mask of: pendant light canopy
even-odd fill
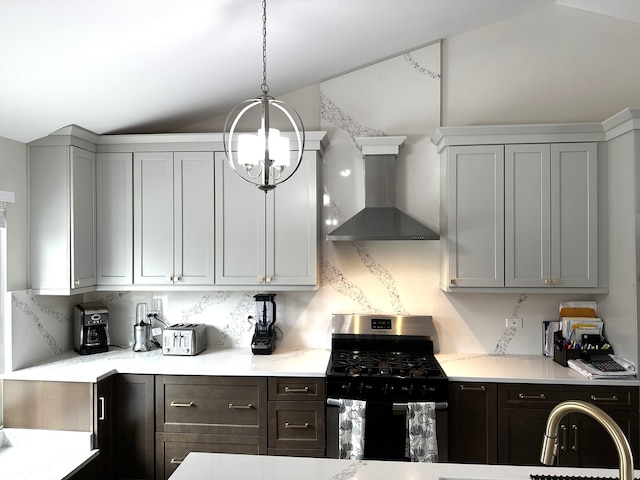
[[[256,98],[244,101],[232,109],[225,122],[223,139],[225,152],[230,166],[243,180],[256,185],[260,190],[268,191],[289,179],[297,170],[301,162],[304,149],[305,135],[303,123],[297,112],[285,103],[270,96],[266,76],[266,0],[262,1],[263,42],[263,79],[261,87],[262,94]],[[272,120],[284,121],[291,133],[287,135],[270,126]],[[248,119],[254,121],[253,128],[244,125]],[[292,149],[291,140],[295,143]]]

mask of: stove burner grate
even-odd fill
[[[423,379],[442,375],[440,367],[435,358],[427,355],[398,352],[363,352],[355,351],[333,351],[329,372],[332,375],[351,377],[386,377],[403,379],[408,378]]]

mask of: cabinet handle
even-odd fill
[[[263,277],[258,277],[258,282],[261,283],[265,283],[265,278]]]
[[[171,458],[170,463],[171,464],[178,464],[178,465],[182,463],[183,461],[184,460],[180,460],[175,458]]]
[[[194,402],[183,403],[179,402],[172,401],[170,404],[171,407],[187,407],[187,408],[196,406],[195,405]]]
[[[450,281],[450,285],[455,286],[456,284],[456,280],[455,278],[451,278]]]
[[[265,281],[268,285],[269,284],[272,282],[272,278],[270,277],[266,277]]]
[[[309,391],[309,387],[307,386],[302,387],[304,388],[297,388],[293,387],[285,386],[284,391],[285,389],[285,393],[308,393]]]
[[[560,283],[560,279],[553,279],[552,282],[553,285],[559,285]]]
[[[461,391],[485,391],[486,389],[487,388],[483,385],[479,386],[470,386],[460,385],[459,387]]]
[[[550,279],[544,279],[544,284],[546,285],[550,285],[551,283]]]
[[[290,424],[289,422],[285,422],[284,426],[286,427],[284,428],[299,429],[305,429],[309,428],[309,424],[310,423],[306,422],[303,424]]]
[[[80,281],[79,280],[75,280],[74,282],[74,286],[77,287],[81,286],[80,285]]]
[[[244,405],[236,405],[232,403],[229,403],[228,408],[231,409],[249,409],[253,408],[253,405],[251,403]]]
[[[100,421],[104,421],[106,417],[105,408],[105,397],[101,396],[98,398],[99,402],[99,415],[98,420]]]
[[[578,429],[577,425],[573,424],[572,424],[571,428],[572,428],[574,440],[573,439],[573,444],[571,448],[572,450],[577,452],[578,450]]]
[[[566,425],[562,424],[560,427],[560,428],[562,432],[562,445],[561,443],[560,448],[563,452],[564,451],[566,450],[567,438],[567,429]]]
[[[529,400],[529,399],[542,400],[546,399],[546,397],[544,393],[543,393],[536,395],[528,395],[521,393],[518,395],[520,399]]]
[[[620,400],[619,399],[617,395],[613,395],[610,397],[599,397],[595,395],[592,394],[590,397],[592,401],[612,402],[616,402]]]

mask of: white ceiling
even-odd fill
[[[226,113],[235,103],[259,95],[262,78],[262,0],[0,0],[0,136],[26,143],[72,123],[100,134],[109,133],[169,131]],[[267,0],[267,79],[273,96],[285,94],[386,57],[550,5],[559,4],[640,22],[640,1],[631,0]]]

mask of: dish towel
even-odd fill
[[[409,402],[407,405],[407,433],[408,455],[412,462],[421,462],[434,463],[438,462],[438,453],[436,435],[436,408],[434,402]]]
[[[363,459],[364,447],[365,418],[366,402],[361,400],[340,399],[339,412],[339,458],[344,459],[359,460]]]

